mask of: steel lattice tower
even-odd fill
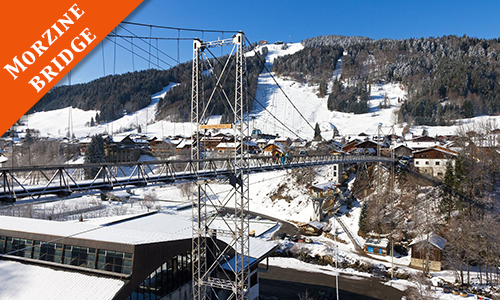
[[[246,61],[244,56],[245,36],[241,31],[229,39],[207,42],[195,39],[193,43],[192,92],[191,122],[196,125],[191,152],[192,166],[197,172],[204,168],[203,163],[198,160],[205,158],[204,147],[200,133],[209,118],[208,107],[217,96],[226,102],[231,112],[231,126],[234,130],[235,144],[230,165],[225,167],[231,171],[224,182],[231,186],[231,191],[221,200],[211,189],[212,182],[208,180],[197,181],[197,195],[192,203],[193,225],[192,239],[193,289],[193,299],[248,299],[248,291],[250,284],[249,251],[249,222],[245,215],[249,208],[248,171],[248,163],[245,155],[249,133],[247,107]],[[222,217],[224,228],[213,229],[212,225],[218,214],[210,213],[209,205],[220,209],[234,209],[234,217]],[[215,57],[209,48],[232,46],[231,52],[224,63]],[[224,90],[224,83],[228,80],[235,80],[234,99],[229,99],[230,92]],[[204,90],[203,81],[209,78],[213,79],[212,90]],[[224,237],[224,244],[217,238]],[[217,63],[221,64],[219,68],[213,67]],[[209,76],[202,72],[210,70]],[[204,100],[205,93],[210,96]],[[212,59],[207,58],[212,55]]]

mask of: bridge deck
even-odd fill
[[[230,169],[234,162],[231,158],[217,158],[215,159],[193,160],[174,160],[108,164],[89,164],[38,166],[13,168],[0,168],[0,201],[14,201],[19,198],[28,197],[34,198],[49,194],[54,194],[63,196],[76,192],[98,189],[110,190],[116,187],[124,188],[128,186],[142,186],[150,184],[171,183],[182,181],[196,181],[201,180],[227,178],[231,173]],[[378,162],[391,163],[392,159],[387,157],[367,156],[339,156],[324,155],[320,156],[298,156],[287,158],[282,164],[282,160],[274,157],[251,157],[246,160],[248,173],[254,173],[337,164],[350,164]],[[85,179],[85,171],[92,169],[99,175],[92,179]],[[29,184],[23,183],[31,180],[33,183],[34,174],[38,174],[36,184]],[[199,168],[195,167],[199,164]]]

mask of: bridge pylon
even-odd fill
[[[197,182],[197,196],[192,202],[192,215],[193,219],[192,244],[193,299],[235,299],[239,300],[248,299],[250,286],[249,227],[249,220],[244,216],[249,207],[249,164],[245,155],[248,147],[246,139],[249,135],[246,72],[246,63],[244,54],[245,38],[243,32],[238,32],[233,38],[208,42],[196,38],[193,43],[191,122],[196,126],[191,149],[191,159],[199,161],[193,164],[196,172],[203,170],[203,162],[199,160],[207,158],[202,131],[207,125],[210,115],[210,108],[217,101],[222,101],[229,112],[225,117],[233,129],[235,138],[228,175],[225,180],[216,182],[227,184],[230,191],[222,198],[211,189],[215,181],[206,179]],[[228,57],[216,58],[210,49],[224,46],[233,47]],[[234,81],[234,90],[228,90],[227,86],[233,86],[226,81]],[[230,217],[224,213],[216,213],[228,211],[235,212]],[[205,84],[208,79],[210,83]]]

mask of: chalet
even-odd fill
[[[208,150],[212,150],[216,149],[219,144],[222,143],[230,141],[228,140],[230,139],[223,135],[220,135],[216,136],[206,136],[201,138],[200,141],[202,147]]]
[[[255,142],[260,149],[264,149],[268,143],[267,140],[266,140],[262,138],[259,139],[255,141]]]
[[[219,144],[218,144],[216,148],[216,150],[220,153],[227,153],[235,151],[238,145],[238,143],[232,142],[223,142]],[[251,141],[247,142],[248,141],[244,141],[243,143],[246,151],[252,152],[253,151],[257,148],[257,144]]]
[[[322,233],[323,229],[325,226],[324,224],[318,221],[312,221],[310,222],[299,226],[299,229],[305,233],[315,235],[319,235]]]
[[[182,152],[180,151],[187,150],[191,149],[191,148],[194,142],[192,139],[184,139],[177,145],[176,150],[178,152]]]
[[[347,153],[348,152],[355,148],[361,141],[357,139],[353,139],[355,140],[350,141],[346,144],[344,145],[342,150]]]
[[[435,138],[427,136],[418,136],[420,137],[416,137],[411,140],[414,142],[418,142],[416,143],[425,142],[435,142],[436,140]]]
[[[285,147],[292,145],[292,140],[289,138],[285,138],[281,137],[283,138],[276,138],[274,141],[275,144],[279,144]]]
[[[236,143],[233,142],[229,143],[225,142],[221,142],[216,146],[216,150],[220,153],[227,153],[234,152],[237,146]]]
[[[106,143],[105,148],[106,160],[113,163],[122,162],[128,162],[137,161],[141,154],[141,150],[139,145],[135,143],[131,137],[127,135],[123,137],[117,137],[113,138],[109,137],[105,138]]]
[[[384,238],[378,239],[380,238],[367,238],[365,242],[364,247],[364,251],[368,253],[378,254],[381,255],[385,256],[389,254],[390,253],[390,249],[389,248],[390,242],[388,239]]]
[[[149,147],[153,153],[154,155],[161,154],[165,154],[171,152],[175,147],[171,141],[169,140],[157,139],[155,138],[149,142]]]
[[[295,150],[299,150],[299,151],[305,148],[307,143],[307,142],[299,138],[297,138],[292,142],[290,146],[294,148]]]
[[[405,143],[406,146],[411,148],[415,150],[413,151],[423,150],[432,147],[437,146],[441,146],[441,143],[437,142],[414,142],[410,141]]]
[[[379,144],[373,141],[367,140],[369,141],[366,141],[362,142],[357,145],[356,144],[356,148],[361,149],[372,149],[377,150],[377,148],[379,145]],[[382,145],[379,146],[382,147]]]
[[[92,138],[90,137],[86,137],[78,141],[79,146],[80,150],[80,155],[85,155],[85,153],[86,149],[91,142]]]
[[[433,232],[425,235],[420,236],[413,240],[410,244],[411,254],[411,258],[410,267],[418,268],[423,269],[427,269],[431,271],[441,271],[441,264],[442,252],[447,242],[444,238],[438,235]],[[427,260],[427,266],[425,265]]]
[[[418,169],[422,173],[427,174],[434,177],[443,177],[446,171],[447,165],[450,164],[454,166],[456,158],[460,155],[458,153],[452,150],[439,146],[436,146],[422,150],[413,152],[414,163],[414,167]]]
[[[404,156],[410,157],[412,154],[414,150],[414,149],[403,144],[400,145],[395,147],[394,149],[394,153],[395,157],[406,157]]]
[[[311,196],[314,198],[321,198],[332,197],[338,185],[329,182],[327,183],[318,184],[312,185],[308,185],[307,188],[311,192]]]
[[[269,143],[263,150],[264,151],[264,155],[269,156],[273,156],[277,153],[284,153],[284,152],[283,148],[279,145],[273,143]]]

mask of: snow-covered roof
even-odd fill
[[[460,154],[450,149],[445,148],[440,146],[434,146],[432,147],[421,150],[413,152],[413,154],[421,153],[426,152],[432,150],[438,151],[452,156],[457,156]]]
[[[189,139],[185,139],[183,140],[178,144],[176,148],[179,149],[183,149],[184,147],[191,146],[193,144],[193,140]]]
[[[308,225],[312,227],[314,227],[314,228],[319,230],[324,228],[325,225],[322,223],[318,221],[312,221],[307,224]]]
[[[27,232],[38,234],[66,237],[99,241],[135,245],[186,239],[191,238],[191,229],[192,225],[191,221],[167,213],[159,212],[155,214],[145,217],[130,220],[108,226],[101,226],[84,222],[62,222],[4,216],[0,216],[0,228],[7,230]]]
[[[432,147],[442,145],[438,142],[406,142],[405,145],[410,148],[415,149],[424,149]]]
[[[377,239],[379,238],[368,238],[367,240],[366,238],[365,244],[366,246],[379,247],[387,248],[389,244],[389,240],[385,238]]]
[[[331,182],[325,182],[327,183],[315,184],[310,186],[310,188],[318,190],[325,191],[333,189],[335,189],[335,185]]]
[[[0,156],[0,164],[6,162],[8,160],[5,156],[1,155]]]
[[[90,137],[86,137],[84,138],[79,140],[79,143],[82,144],[89,144],[91,142],[92,138]]]
[[[257,259],[259,259],[263,257],[278,246],[276,243],[269,241],[264,240],[259,238],[249,237],[249,257]],[[230,237],[220,236],[221,237],[217,236],[218,239],[223,241],[228,244],[231,244],[232,240]]]
[[[219,143],[216,147],[217,148],[224,148],[233,149],[237,147],[236,143],[232,142],[227,143],[225,142],[221,142],[223,143]]]
[[[392,145],[392,147],[391,148],[395,150],[396,149],[400,148],[401,147],[405,147],[411,150],[415,150],[409,146],[405,143],[401,143],[403,144],[396,144]]]
[[[70,299],[113,299],[114,297],[124,285],[124,281],[100,276],[93,276],[76,272],[59,271],[46,267],[24,264],[17,262],[0,260],[0,283],[0,299],[59,299],[63,300]]]
[[[427,236],[428,235],[423,235],[419,236],[413,240],[410,244],[410,246],[417,244],[423,241],[427,241],[427,237],[429,242],[429,243],[433,245],[441,250],[443,250],[447,242],[447,240],[433,232],[432,232]]]

